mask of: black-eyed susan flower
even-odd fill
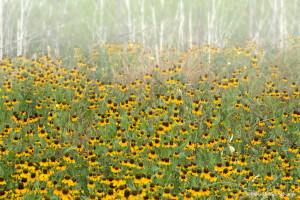
[[[258,145],[261,144],[261,140],[260,142],[258,137],[254,137],[254,139],[250,142],[254,145]]]
[[[97,159],[95,156],[93,158],[92,156],[89,162],[89,165],[92,166],[98,165]]]
[[[72,177],[68,175],[65,175],[63,179],[62,178],[62,183],[69,185],[68,186],[69,188],[72,184],[73,185]]]
[[[0,199],[4,199],[7,198],[8,194],[9,193],[3,190],[0,190]]]
[[[39,164],[41,165],[39,166],[46,167],[49,165],[48,162],[47,158],[43,158]]]
[[[255,132],[255,134],[259,136],[263,136],[266,132],[265,131],[261,129],[257,129]]]
[[[158,173],[157,171],[156,177],[161,178],[163,177],[163,174],[160,170]]]
[[[19,194],[24,194],[28,192],[28,190],[24,185],[23,183],[18,183],[18,186],[15,190],[16,193]]]
[[[62,189],[62,191],[60,195],[59,195],[62,200],[68,200],[72,199],[72,195],[70,194],[70,190],[66,188]]]
[[[6,183],[6,182],[3,176],[0,176],[0,185],[5,185]]]
[[[78,118],[77,115],[72,115],[72,119],[70,119],[74,122],[77,121]]]
[[[49,180],[50,174],[50,170],[46,169],[43,169],[41,174],[39,175],[39,179],[40,181],[44,181],[45,182]]]
[[[89,180],[87,186],[89,188],[93,188],[91,189],[95,188],[95,184],[93,180]]]
[[[187,182],[188,180],[186,176],[185,175],[181,175],[179,178],[179,180],[183,182]]]
[[[210,177],[209,178],[210,182],[214,182],[217,181],[217,178],[215,174],[214,173],[210,173]]]
[[[65,166],[65,165],[61,163],[57,165],[56,169],[59,171],[65,171],[67,166]]]
[[[284,176],[283,175],[282,180],[285,180],[283,181],[288,180],[293,180],[293,177],[291,176],[289,172],[286,172]]]
[[[119,144],[121,147],[127,146],[127,140],[124,138],[120,140],[122,141],[119,142]]]
[[[218,172],[223,170],[223,167],[221,162],[218,162],[216,166],[215,164],[214,170]]]
[[[272,182],[273,178],[272,173],[271,172],[267,172],[267,174],[264,178],[264,180],[271,180]]]
[[[207,139],[211,138],[210,137],[208,133],[206,131],[202,136],[202,138]]]

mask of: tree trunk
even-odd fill
[[[3,14],[2,9],[3,5],[3,1],[0,1],[0,61],[2,60],[3,56],[3,40],[4,42],[3,33]]]
[[[286,31],[285,20],[285,15],[284,4],[283,0],[280,0],[280,8],[281,12],[280,17],[280,41],[281,39],[280,44],[280,48],[282,48],[284,44],[285,35]]]
[[[145,43],[145,29],[144,31],[145,27],[145,11],[144,13],[145,5],[144,6],[145,1],[143,0],[141,0],[141,16],[142,14],[141,18],[141,22],[142,36],[142,43],[144,47]]]
[[[255,20],[256,6],[256,1],[248,1],[249,5],[248,3],[249,11],[249,37],[253,40],[255,36],[255,22],[254,24]]]
[[[25,8],[24,10],[25,5],[24,4],[24,0],[20,0],[21,5],[20,18],[19,17],[17,25],[18,27],[17,35],[18,45],[17,52],[17,56],[21,56],[23,52],[23,41],[24,33],[23,26],[24,20],[24,16]]]
[[[158,47],[157,32],[156,14],[155,11],[154,1],[152,0],[152,4],[151,8],[152,12],[153,30],[154,35],[155,49],[156,59],[156,63],[159,64],[159,56],[158,49],[159,51]]]
[[[131,39],[133,38],[132,33],[133,35],[132,29],[131,14],[130,6],[130,2],[131,1],[127,0],[124,2],[126,3],[127,13],[128,23],[127,21],[128,31],[130,38]]]
[[[181,50],[184,46],[184,34],[183,29],[185,17],[184,16],[184,7],[183,0],[180,0],[180,20],[179,24],[180,22],[179,29],[179,36]]]
[[[163,43],[164,27],[164,0],[161,0],[161,15],[160,30],[160,44],[159,42],[160,46],[160,50],[162,50]]]
[[[278,40],[277,31],[277,11],[278,13],[277,8],[277,0],[273,0],[273,44],[276,45],[277,45],[277,38]]]
[[[190,6],[189,19],[189,48],[192,49],[193,40],[192,33],[192,5]]]
[[[99,42],[103,42],[103,0],[99,0],[99,6],[100,16],[99,14],[100,18],[99,32],[99,36],[98,39],[99,37]]]

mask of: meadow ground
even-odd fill
[[[3,58],[1,62],[0,111],[0,199],[182,199],[186,200],[199,199],[300,199],[300,170],[299,165],[300,107],[299,94],[300,60],[299,41],[291,38],[291,44],[279,50],[270,46],[257,46],[248,41],[241,46],[229,45],[223,49],[213,46],[194,47],[185,51],[162,48],[158,59],[139,45],[131,42],[125,45],[117,44],[95,44],[94,48],[84,51],[78,48],[74,48],[74,54],[60,59],[38,54],[33,58],[18,57],[14,58]]]

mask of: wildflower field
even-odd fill
[[[0,130],[0,199],[128,199],[132,200],[145,199],[293,199],[300,199],[300,170],[299,166],[300,120],[299,80],[300,74],[300,40],[290,38],[291,44],[280,50],[268,45],[258,46],[246,41],[241,47],[231,43],[222,49],[216,46],[193,47],[185,51],[163,48],[158,59],[140,45],[130,41],[126,44],[95,44],[88,52],[75,47],[73,55],[59,59],[46,55],[37,54],[35,58],[17,57],[3,58],[0,63]]]

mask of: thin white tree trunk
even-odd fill
[[[201,17],[200,13],[202,12],[195,12],[197,13],[196,16],[197,20],[195,20],[197,23],[197,34],[196,32],[197,38],[197,45],[200,46],[202,40],[201,29],[201,25],[202,25],[201,21]],[[197,9],[198,10],[200,11],[201,9],[201,5],[199,5]]]
[[[193,41],[192,32],[192,6],[191,4],[189,15],[189,48],[193,49],[192,48]]]
[[[117,21],[121,22],[119,23],[115,23],[115,25],[117,28],[118,33],[123,33],[124,31],[122,25],[123,22],[122,19],[123,21],[122,16],[123,10],[122,1],[120,0],[116,0],[117,10],[116,15],[117,17]]]
[[[277,0],[273,0],[273,42],[276,46],[277,44],[277,38],[278,40],[277,31]]]
[[[99,7],[101,7],[97,5],[99,4],[97,4],[93,14],[92,30],[92,38],[93,42],[97,42],[95,41],[99,42],[100,40],[100,28],[99,24],[101,23],[97,23],[97,21],[96,17],[97,17],[99,12],[101,12]],[[97,39],[96,37],[97,34]],[[99,1],[100,3],[100,0]]]
[[[224,31],[227,29],[225,28],[230,28],[224,25],[226,21],[225,11],[227,12],[231,12],[223,6],[221,6],[221,10],[220,14],[218,18],[219,19],[218,26],[217,26],[215,31],[217,36],[218,36],[218,37],[223,39],[224,37]],[[220,43],[221,46],[224,45],[224,40],[221,45]]]
[[[17,48],[17,56],[22,56],[26,54],[27,48],[27,43],[26,39],[28,23],[29,16],[32,5],[32,1],[26,0],[20,0],[21,7],[20,12],[20,17],[18,20],[17,27],[18,25],[17,34],[18,43]]]
[[[145,10],[144,12],[145,7],[144,2],[145,4],[144,0],[141,0],[141,16],[142,14],[141,19],[142,17],[141,21],[142,37],[142,43],[144,47],[145,44],[145,30],[144,32],[145,26]]]
[[[132,27],[131,14],[130,6],[130,2],[131,1],[127,0],[124,2],[126,3],[127,13],[128,23],[127,21],[129,36],[130,34],[130,39],[132,39],[132,33],[133,35],[132,31]]]
[[[20,18],[19,17],[17,25],[18,27],[18,33],[17,31],[18,38],[17,36],[18,41],[17,56],[21,56],[23,51],[23,42],[24,32],[23,28],[24,18],[24,10],[25,12],[24,5],[25,7],[24,2],[24,0],[20,0],[21,5]]]
[[[152,4],[151,8],[152,12],[153,30],[154,36],[155,47],[156,61],[158,65],[159,63],[159,56],[158,49],[159,51],[158,47],[157,32],[156,14],[155,11],[154,0],[152,0]]]
[[[300,32],[300,24],[299,26],[300,22],[300,16],[298,13],[298,19],[297,17],[298,23],[297,22],[298,28],[298,35]],[[300,2],[297,0],[297,6],[299,9],[300,5]]]
[[[163,38],[164,28],[164,24],[162,20],[160,28],[160,51],[162,49],[163,43]]]
[[[59,38],[60,32],[60,26],[57,26],[56,29],[56,48],[54,50],[55,53],[58,57],[60,46],[60,36]],[[61,4],[59,0],[58,2],[58,9],[60,13],[61,11]],[[48,45],[49,51],[48,53],[50,54],[50,48]]]
[[[295,31],[298,31],[298,35],[300,32],[300,24],[299,26],[300,22],[300,16],[298,12],[297,15],[298,13],[298,17],[296,19],[296,24],[298,27],[299,28]],[[300,5],[299,0],[296,0],[296,4],[297,6],[295,10],[296,12],[300,9],[296,9],[300,7]]]
[[[183,35],[184,31],[183,33],[184,19],[185,21],[184,14],[184,9],[183,0],[180,0],[180,20],[179,24],[180,22],[179,29],[179,38],[180,42],[181,46],[180,44],[181,50],[184,46],[184,33]]]
[[[25,24],[24,22],[24,40],[23,44],[24,42],[23,52],[23,56],[26,56],[27,54],[28,49],[28,45],[30,44],[29,40],[31,40],[31,38],[26,39],[26,38],[28,35],[29,27],[30,29],[29,23],[30,15],[33,3],[33,1],[29,1],[27,0],[26,2],[25,11],[25,15],[26,13],[24,20]]]
[[[160,29],[160,50],[162,50],[163,43],[164,27],[164,14],[163,16],[164,10],[164,0],[161,0],[161,11],[162,15],[161,13]]]
[[[259,43],[260,39],[260,33],[263,26],[262,26],[264,23],[264,19],[263,21],[262,17],[260,17],[260,18],[259,22],[258,20],[255,20],[256,23],[253,25],[256,27],[258,27],[256,32],[255,33],[253,40],[253,42],[258,43]],[[263,0],[260,13],[262,14],[263,12],[264,14],[259,16],[268,16],[266,15],[265,14],[265,2]],[[272,31],[271,28],[270,30]]]
[[[11,25],[12,21],[12,9],[13,11],[12,6],[13,8],[11,0],[8,0],[5,5],[6,9],[5,18],[6,18],[5,22],[5,26],[3,30],[4,31],[5,41],[5,49],[4,54],[5,56],[9,56],[12,55],[12,49],[11,45],[9,45],[13,40],[13,31],[10,25]]]
[[[154,1],[152,1],[152,5],[151,8],[152,12],[152,16],[153,30],[155,42],[157,42],[157,37],[156,34],[157,36],[156,32],[157,33],[156,29],[157,31],[156,17],[154,3]]]
[[[132,38],[131,38],[134,43],[136,40],[136,7],[133,7],[132,11],[130,11],[131,13],[132,18],[131,16],[132,25]]]
[[[209,46],[211,43],[212,32],[211,25],[211,13],[212,12],[208,11],[207,16],[207,42]]]
[[[215,4],[215,0],[210,1],[212,2],[211,5],[211,9],[207,9],[209,10],[207,16],[208,23],[207,21],[208,26],[207,39],[208,45],[211,45],[213,43],[214,39],[214,33],[213,28],[214,24],[214,20],[215,10],[214,12]],[[209,50],[208,52],[208,61],[210,64],[211,60],[211,55]]]
[[[282,48],[284,44],[285,34],[286,29],[285,22],[285,18],[284,20],[285,16],[284,4],[283,0],[280,0],[280,8],[281,12],[280,17],[280,38],[281,42],[280,43],[280,47]]]
[[[211,14],[212,12],[211,23],[211,29],[212,39],[211,37],[212,41],[210,42],[214,43],[216,39],[215,30],[215,25],[216,11],[215,4],[215,0],[212,0],[212,9]]]
[[[248,1],[249,13],[249,36],[253,41],[254,37],[254,33],[255,27],[254,29],[254,24],[256,5],[256,1]]]
[[[0,61],[2,60],[3,56],[3,40],[4,42],[3,33],[3,14],[2,10],[3,6],[3,1],[0,1]]]
[[[293,21],[292,28],[293,26],[292,30],[292,33],[295,34],[297,30],[296,31],[297,22],[298,4],[299,1],[297,0],[294,1],[294,4],[293,8],[294,6],[293,15]]]
[[[68,15],[67,14],[67,10],[68,0],[65,0],[64,12],[64,16]]]
[[[103,0],[99,0],[99,5],[100,3],[99,7],[100,15],[100,19],[99,34],[99,42],[103,42]]]

